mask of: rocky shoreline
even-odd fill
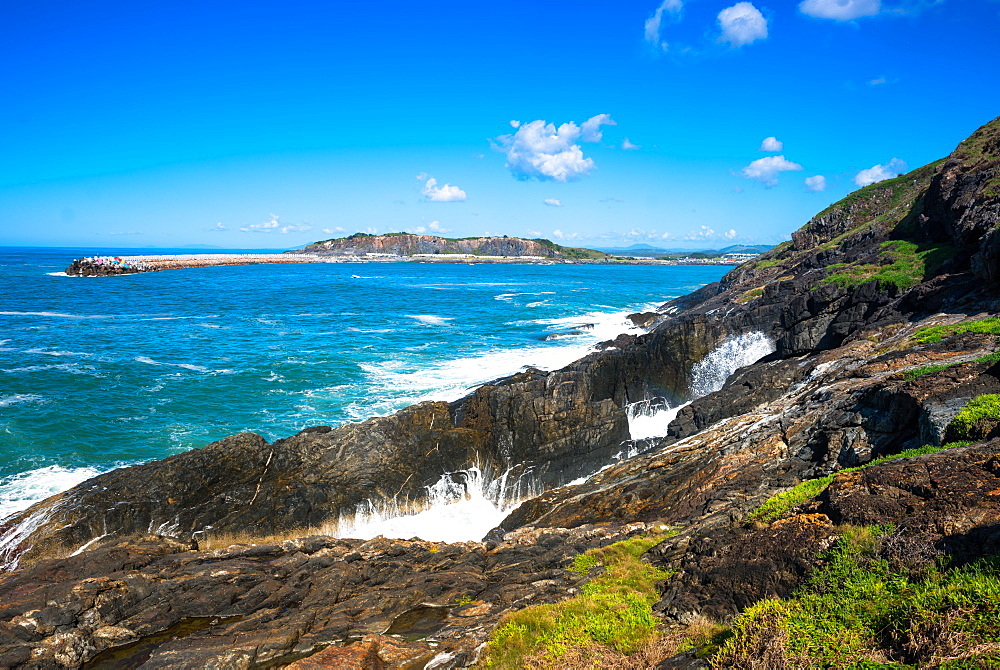
[[[687,641],[662,648],[658,667],[702,667],[706,656],[722,667],[795,667],[831,664],[798,649],[781,622],[810,579],[866,533],[864,565],[917,581],[948,566],[976,565],[1000,552],[1000,413],[965,411],[1000,395],[1000,119],[981,128],[944,160],[860,190],[816,216],[784,244],[732,270],[723,280],[633,319],[649,332],[622,336],[560,371],[531,370],[488,384],[455,403],[429,402],[356,425],[311,428],[272,444],[249,432],[168,459],[106,473],[0,522],[0,558],[11,571],[0,579],[0,666],[71,667],[121,654],[146,667],[463,667],[494,664],[489,639],[519,611],[576,598],[604,567],[568,571],[583,552],[671,527],[679,532],[644,553],[643,561],[663,571],[653,600],[663,638]],[[487,474],[499,496],[528,499],[482,542],[446,544],[379,538],[367,542],[330,537],[360,506],[392,502],[405,512],[427,505],[429,486],[474,467]],[[839,663],[988,665],[998,658],[1000,604],[976,597],[971,605],[941,605],[940,618],[832,650]],[[751,337],[771,343],[772,353],[740,369],[704,396],[693,389],[701,365]],[[630,444],[626,412],[638,401],[681,407],[663,436]],[[986,608],[979,628],[949,629],[970,607]],[[707,620],[724,630],[714,642],[694,631]],[[592,641],[580,648],[593,660],[615,650]],[[551,649],[538,663],[559,664]]]

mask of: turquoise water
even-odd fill
[[[624,315],[656,305],[718,279],[727,267],[691,266],[475,265],[414,263],[302,264],[215,267],[100,278],[58,276],[71,260],[84,255],[130,253],[123,250],[0,248],[0,516],[112,467],[164,457],[248,429],[272,440],[312,425],[336,425],[388,413],[422,399],[458,399],[476,385],[530,365],[552,370],[580,357],[594,345],[629,329]]]

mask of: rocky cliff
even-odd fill
[[[966,409],[1000,395],[1000,291],[1000,124],[1000,119],[981,128],[943,161],[861,189],[816,216],[782,245],[732,271],[719,282],[636,318],[649,332],[616,339],[559,372],[528,371],[484,386],[455,403],[425,403],[357,425],[312,428],[271,444],[249,432],[161,461],[104,474],[0,522],[0,556],[12,571],[1,580],[0,665],[70,666],[119,653],[146,666],[455,667],[471,664],[502,617],[535,603],[571,599],[587,577],[566,569],[580,552],[665,525],[681,529],[644,557],[670,577],[658,583],[656,608],[665,629],[687,630],[699,620],[730,622],[728,643],[704,643],[721,665],[781,667],[812,664],[981,662],[997,649],[985,628],[947,628],[970,611],[941,604],[941,619],[918,624],[939,633],[889,633],[842,649],[844,655],[820,663],[799,649],[780,623],[762,624],[757,604],[796,598],[867,527],[866,571],[896,569],[897,584],[935,574],[930,566],[974,564],[999,550],[1000,409],[969,414]],[[483,542],[443,545],[421,542],[336,540],[328,537],[366,505],[419,510],[442,477],[459,488],[471,485],[471,472],[485,472],[495,499],[529,498]],[[657,438],[630,443],[627,414],[637,403],[674,408],[675,417]],[[211,551],[213,537],[241,539],[244,543]],[[1000,604],[987,605],[982,621],[997,620]],[[668,662],[697,665],[690,653]],[[253,539],[319,534],[311,539]],[[750,343],[763,358],[744,356]]]
[[[561,246],[546,239],[525,239],[502,236],[452,239],[435,236],[398,233],[379,235],[357,233],[347,237],[331,239],[310,244],[302,249],[289,252],[299,254],[305,253],[327,256],[358,256],[363,257],[367,254],[378,254],[396,256],[411,256],[417,254],[469,254],[483,256],[523,257],[528,256],[556,259],[590,259],[599,260],[612,257],[607,253],[587,249]]]

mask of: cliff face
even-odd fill
[[[3,522],[0,557],[22,567],[0,581],[0,593],[11,593],[0,657],[79,661],[125,641],[152,636],[191,618],[203,623],[190,644],[175,640],[162,648],[193,664],[217,662],[237,638],[241,667],[289,661],[354,637],[386,632],[385,625],[420,606],[432,608],[412,620],[440,620],[472,637],[446,649],[455,655],[436,668],[467,664],[499,613],[525,607],[528,601],[503,595],[496,583],[531,585],[524,598],[565,598],[573,584],[563,568],[580,549],[607,542],[636,524],[681,524],[685,529],[646,556],[674,575],[663,584],[658,610],[674,625],[700,615],[726,619],[763,597],[784,597],[793,591],[842,533],[837,524],[895,523],[901,530],[895,542],[919,556],[953,555],[967,561],[999,550],[1000,509],[994,503],[1000,446],[987,429],[973,445],[836,474],[909,449],[952,441],[948,425],[973,397],[1000,393],[997,329],[978,319],[1000,314],[1000,186],[1000,119],[980,129],[947,159],[862,189],[817,215],[784,244],[728,273],[721,281],[636,318],[649,332],[618,338],[561,371],[528,371],[482,387],[456,403],[423,403],[388,417],[333,429],[318,427],[270,444],[252,433],[230,437],[203,449],[97,477]],[[362,503],[394,502],[414,510],[424,504],[428,485],[473,466],[494,475],[510,470],[506,496],[541,493],[511,514],[486,542],[427,548],[427,543],[322,540],[205,553],[211,534],[305,534],[332,529]],[[626,405],[646,399],[687,402],[663,436],[629,444]],[[699,386],[704,364],[753,337],[768,339],[774,352],[730,375],[721,388]],[[747,516],[769,498],[805,480],[836,475],[822,495],[784,512],[777,520],[749,522]],[[457,570],[464,594],[490,605],[482,611],[450,607],[458,591],[442,587],[414,591],[422,570]],[[164,597],[186,584],[205,584],[197,607],[177,617],[158,616]],[[282,629],[284,617],[306,617],[303,604],[325,598],[336,605],[320,617]],[[108,573],[106,590],[126,606],[93,610],[109,596],[86,590]],[[56,576],[61,590],[43,608],[40,584]],[[392,641],[372,638],[365,649],[391,649]],[[529,568],[512,548],[541,558]],[[582,484],[564,484],[611,465]],[[429,643],[418,642],[413,654],[431,654]],[[628,450],[643,452],[619,462],[615,455]],[[941,341],[922,336],[933,325]],[[81,547],[89,553],[59,560]],[[136,540],[151,533],[168,539]]]
[[[503,237],[489,237],[454,239],[433,236],[398,233],[383,235],[373,235],[358,233],[348,237],[325,240],[308,245],[303,249],[287,253],[310,253],[329,256],[364,256],[369,253],[399,256],[410,256],[416,254],[471,254],[483,256],[505,256],[512,257],[533,256],[556,259],[596,259],[609,258],[610,254],[587,249],[564,247],[543,239],[527,239]]]

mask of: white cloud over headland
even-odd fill
[[[544,199],[543,203],[548,206],[557,207],[562,207],[562,202],[558,199],[551,198],[547,199]]]
[[[827,185],[825,176],[820,175],[815,175],[817,176],[807,177],[804,181],[807,190],[813,192],[821,192],[825,190]]]
[[[428,224],[427,229],[433,232],[440,233],[446,233],[451,232],[451,229],[443,226],[440,222],[435,220]]]
[[[743,177],[757,181],[768,187],[775,186],[778,182],[778,176],[781,172],[803,170],[802,165],[786,160],[782,154],[777,156],[770,156],[752,161],[748,166],[744,167],[741,171]]]
[[[615,125],[609,114],[598,114],[578,126],[572,122],[564,123],[559,126],[539,120],[519,124],[514,134],[499,136],[492,141],[494,149],[505,153],[507,160],[505,165],[517,179],[532,179],[562,182],[574,181],[590,173],[596,166],[592,159],[584,156],[582,148],[577,142],[599,142],[602,138],[601,125]]]
[[[805,0],[799,4],[799,10],[804,14],[817,18],[829,19],[837,21],[848,21],[863,17],[877,15],[881,10],[880,0]]]
[[[761,144],[759,150],[766,152],[779,152],[783,150],[783,142],[779,141],[775,136],[771,136],[764,139]]]
[[[905,171],[907,166],[905,162],[897,158],[892,158],[887,164],[878,164],[870,168],[862,170],[855,176],[853,180],[855,184],[861,187],[866,186],[881,181],[897,177],[899,174]]]
[[[665,13],[674,16],[679,15],[683,7],[683,0],[664,0],[650,17],[646,21],[644,27],[644,38],[647,43],[656,46],[665,51],[669,46],[667,42],[661,40],[661,27]]]
[[[734,48],[746,45],[758,40],[766,39],[768,35],[767,20],[751,2],[740,2],[735,5],[722,10],[717,17],[721,33],[718,42],[728,42]]]
[[[466,192],[459,187],[448,184],[441,186],[437,186],[437,180],[423,173],[417,176],[417,180],[426,180],[421,192],[427,199],[433,202],[456,202],[465,201],[467,197]]]

